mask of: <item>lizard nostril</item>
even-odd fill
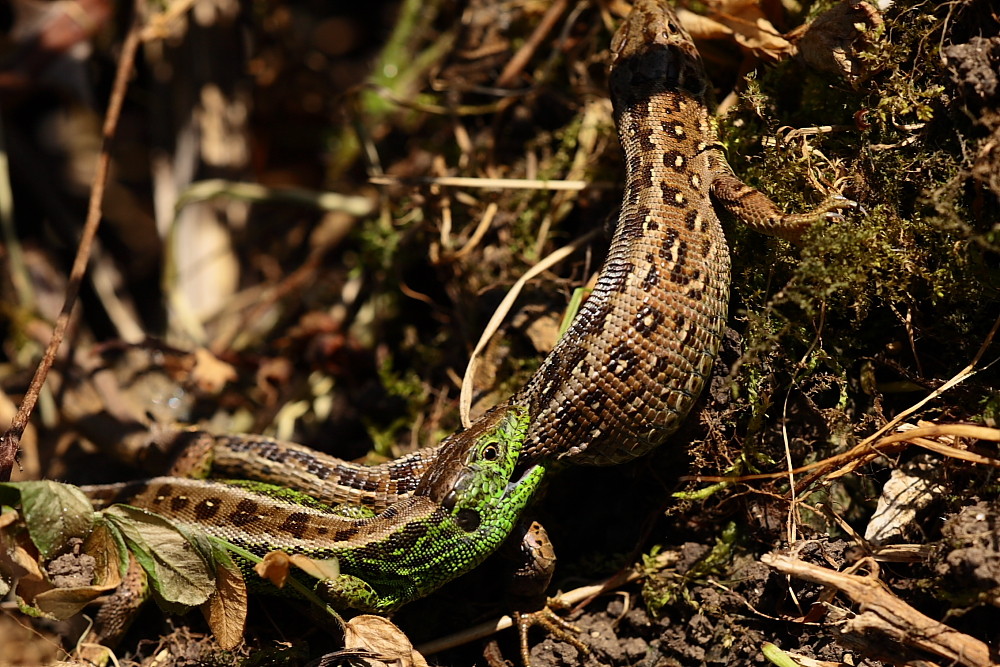
[[[473,531],[478,528],[481,522],[481,516],[477,511],[470,509],[462,509],[457,514],[455,518],[456,522],[461,529],[467,532]]]

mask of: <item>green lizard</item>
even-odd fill
[[[223,483],[166,476],[132,483],[82,487],[98,508],[119,502],[160,514],[178,525],[203,532],[259,556],[277,550],[321,560],[337,558],[341,575],[321,582],[320,593],[336,607],[383,613],[426,595],[447,582],[477,566],[505,540],[542,479],[544,467],[534,464],[516,479],[515,468],[528,426],[526,410],[518,407],[498,413],[464,452],[464,460],[450,467],[449,473],[418,488],[416,494],[369,518],[352,519],[315,503],[302,504],[284,489],[254,482]]]

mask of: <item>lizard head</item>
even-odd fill
[[[437,465],[427,472],[417,488],[415,495],[427,495],[455,517],[460,526],[469,531],[477,529],[484,513],[510,501],[513,496],[523,499],[523,494],[531,495],[544,471],[539,465],[529,466],[518,475],[518,458],[528,433],[529,419],[527,408],[508,404],[494,409],[475,422],[469,429],[453,435],[444,441]]]
[[[611,43],[611,72],[609,81],[612,100],[617,111],[643,105],[650,95],[669,90],[684,91],[696,99],[702,100],[710,88],[700,57],[689,36],[674,11],[665,0],[635,0],[631,12],[618,29]]]

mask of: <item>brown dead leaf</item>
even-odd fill
[[[340,575],[339,561],[335,558],[321,560],[315,559],[299,554],[293,554],[289,559],[291,564],[302,570],[309,575],[321,581],[333,579]]]
[[[230,650],[242,643],[247,614],[247,591],[245,582],[238,568],[230,569],[218,563],[216,570],[216,592],[200,607],[219,645],[225,650]]]
[[[851,80],[860,74],[862,63],[855,55],[867,44],[867,37],[884,24],[876,7],[860,0],[846,0],[818,16],[815,20],[792,31],[788,36],[795,45],[803,60],[811,67],[819,71]]]
[[[360,651],[370,652],[376,656],[363,658],[366,662],[373,667],[428,667],[424,657],[414,649],[411,642],[401,630],[386,618],[372,615],[360,615],[347,622],[345,629],[345,652]]]
[[[759,0],[723,0],[709,18],[722,24],[732,31],[733,37],[739,46],[762,60],[778,61],[793,55],[795,51],[793,46],[767,18],[761,8]]]
[[[220,360],[205,348],[199,348],[194,352],[195,364],[191,372],[191,379],[200,391],[207,394],[216,394],[222,390],[226,383],[237,379],[237,374],[233,366]]]
[[[681,8],[677,8],[677,15],[682,25],[695,40],[724,39],[732,39],[733,31],[725,25],[708,17]]]
[[[268,580],[274,585],[279,588],[283,587],[287,579],[291,565],[290,556],[282,551],[267,552],[261,562],[254,565],[254,571],[261,577]]]

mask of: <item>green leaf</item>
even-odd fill
[[[157,514],[126,505],[113,505],[104,511],[104,516],[120,530],[137,561],[147,573],[153,590],[162,602],[190,607],[202,605],[215,590],[214,565],[210,564],[205,554],[206,539],[202,536],[196,537]]]
[[[789,656],[778,647],[771,643],[765,643],[762,647],[762,653],[770,662],[778,667],[801,667],[800,663]]]
[[[38,549],[43,559],[48,559],[64,551],[69,538],[89,536],[95,520],[95,513],[89,501],[77,487],[45,480],[39,481],[8,483],[0,484],[0,503],[21,506],[21,514],[32,541]]]

